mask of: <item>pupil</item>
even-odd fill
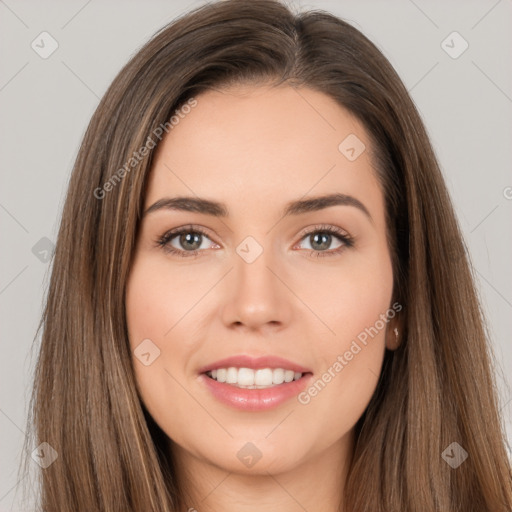
[[[331,235],[326,233],[317,234],[319,233],[312,235],[312,237],[313,243],[311,244],[314,249],[314,244],[318,244],[317,249],[321,250],[328,249],[328,248],[330,244]]]
[[[180,238],[180,242],[183,247],[195,250],[199,248],[201,244],[201,236],[203,235],[196,233],[188,233],[186,234],[182,234]]]

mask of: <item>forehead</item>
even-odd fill
[[[260,208],[264,200],[268,209],[309,193],[315,195],[335,192],[358,195],[378,208],[382,203],[381,191],[372,166],[370,141],[361,123],[331,97],[308,88],[238,86],[227,89],[204,92],[196,97],[197,105],[180,116],[180,120],[160,143],[149,178],[146,206],[164,196],[191,195],[214,198],[242,211],[252,206]]]

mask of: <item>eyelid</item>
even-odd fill
[[[317,224],[303,229],[298,236],[302,239],[306,236],[318,232],[331,232],[347,238],[352,238],[350,234],[345,230],[334,225],[326,224]]]
[[[174,236],[180,234],[184,232],[192,232],[199,233],[205,236],[211,240],[212,238],[207,229],[199,225],[188,224],[179,227],[170,229],[165,232],[161,237],[169,237]]]

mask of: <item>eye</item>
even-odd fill
[[[346,232],[334,226],[329,226],[319,225],[305,233],[302,239],[306,241],[310,246],[305,248],[311,250],[310,254],[319,257],[337,255],[347,248],[353,246],[354,242],[352,237]],[[338,245],[332,247],[334,241]]]
[[[205,231],[198,227],[190,226],[187,226],[169,231],[157,239],[157,245],[167,252],[175,254],[182,257],[198,256],[200,251],[209,248],[207,243],[205,244],[206,239],[209,240],[209,238]]]
[[[216,243],[211,241],[209,237],[205,231],[199,227],[190,225],[175,229],[167,232],[157,239],[156,244],[168,253],[174,254],[180,257],[194,257],[199,256],[202,251],[209,248],[207,241],[208,239],[216,248],[220,247]],[[304,240],[310,245],[304,249],[310,250],[310,256],[320,257],[337,255],[347,248],[354,246],[354,239],[346,232],[338,227],[326,225],[317,225],[302,235],[301,241]],[[338,244],[333,248],[332,246],[333,242]]]

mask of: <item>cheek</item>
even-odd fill
[[[315,378],[299,402],[311,409],[311,414],[328,414],[330,424],[337,429],[350,428],[364,411],[375,389],[383,360],[388,315],[395,316],[391,304],[393,280],[391,262],[384,252],[374,262],[350,266],[352,271],[341,273],[329,281],[329,292],[324,296],[325,304],[317,304],[318,310],[325,314],[322,318],[332,331],[320,339],[317,346],[317,353],[322,370]]]
[[[134,261],[128,281],[125,301],[128,327],[132,349],[144,339],[149,338],[162,349],[169,344],[180,327],[180,323],[194,306],[203,293],[201,281],[194,277],[190,278],[187,274],[178,268],[174,270],[167,265],[156,262],[150,258],[141,258]],[[190,336],[180,340],[180,347],[187,348]],[[206,291],[208,282],[204,286]]]
[[[366,270],[354,271],[340,282],[338,303],[340,307],[331,310],[332,320],[334,324],[337,337],[342,341],[352,340],[376,325],[379,331],[385,331],[380,315],[385,315],[390,306],[392,295],[392,276],[391,269],[383,265],[375,273]]]
[[[171,343],[180,328],[180,321],[186,314],[189,302],[197,298],[197,293],[192,293],[191,288],[180,282],[178,276],[167,276],[162,268],[149,258],[135,259],[128,279],[125,300],[126,314],[130,345],[137,385],[148,410],[152,403],[170,391],[174,382],[170,375],[176,375],[178,365],[176,361],[186,361],[192,348],[186,337],[180,337],[180,343]]]
[[[200,299],[211,287],[212,280],[206,271],[199,275],[153,261],[146,256],[134,261],[127,286],[125,299],[127,320],[136,384],[140,398],[149,414],[167,436],[179,447],[185,446],[187,450],[201,457],[213,456],[219,464],[226,456],[226,446],[222,442],[211,444],[211,438],[225,440],[226,434],[222,424],[214,419],[195,397],[198,393],[194,380],[189,380],[193,370],[191,362],[198,351],[196,329],[201,322],[202,314]],[[141,363],[134,354],[143,339],[151,339],[159,350],[159,356],[148,367]]]
[[[364,340],[364,333],[377,324],[380,336],[374,336],[382,340],[385,332],[385,325],[382,324],[381,315],[385,315],[391,304],[393,284],[393,274],[391,261],[385,249],[375,252],[370,256],[362,257],[356,253],[347,260],[339,271],[333,272],[332,269],[324,275],[317,275],[315,280],[318,288],[325,290],[321,295],[317,290],[310,297],[315,310],[319,312],[323,321],[330,329],[330,335],[326,336],[322,352],[330,358],[335,354],[347,349],[351,342],[360,335]]]

